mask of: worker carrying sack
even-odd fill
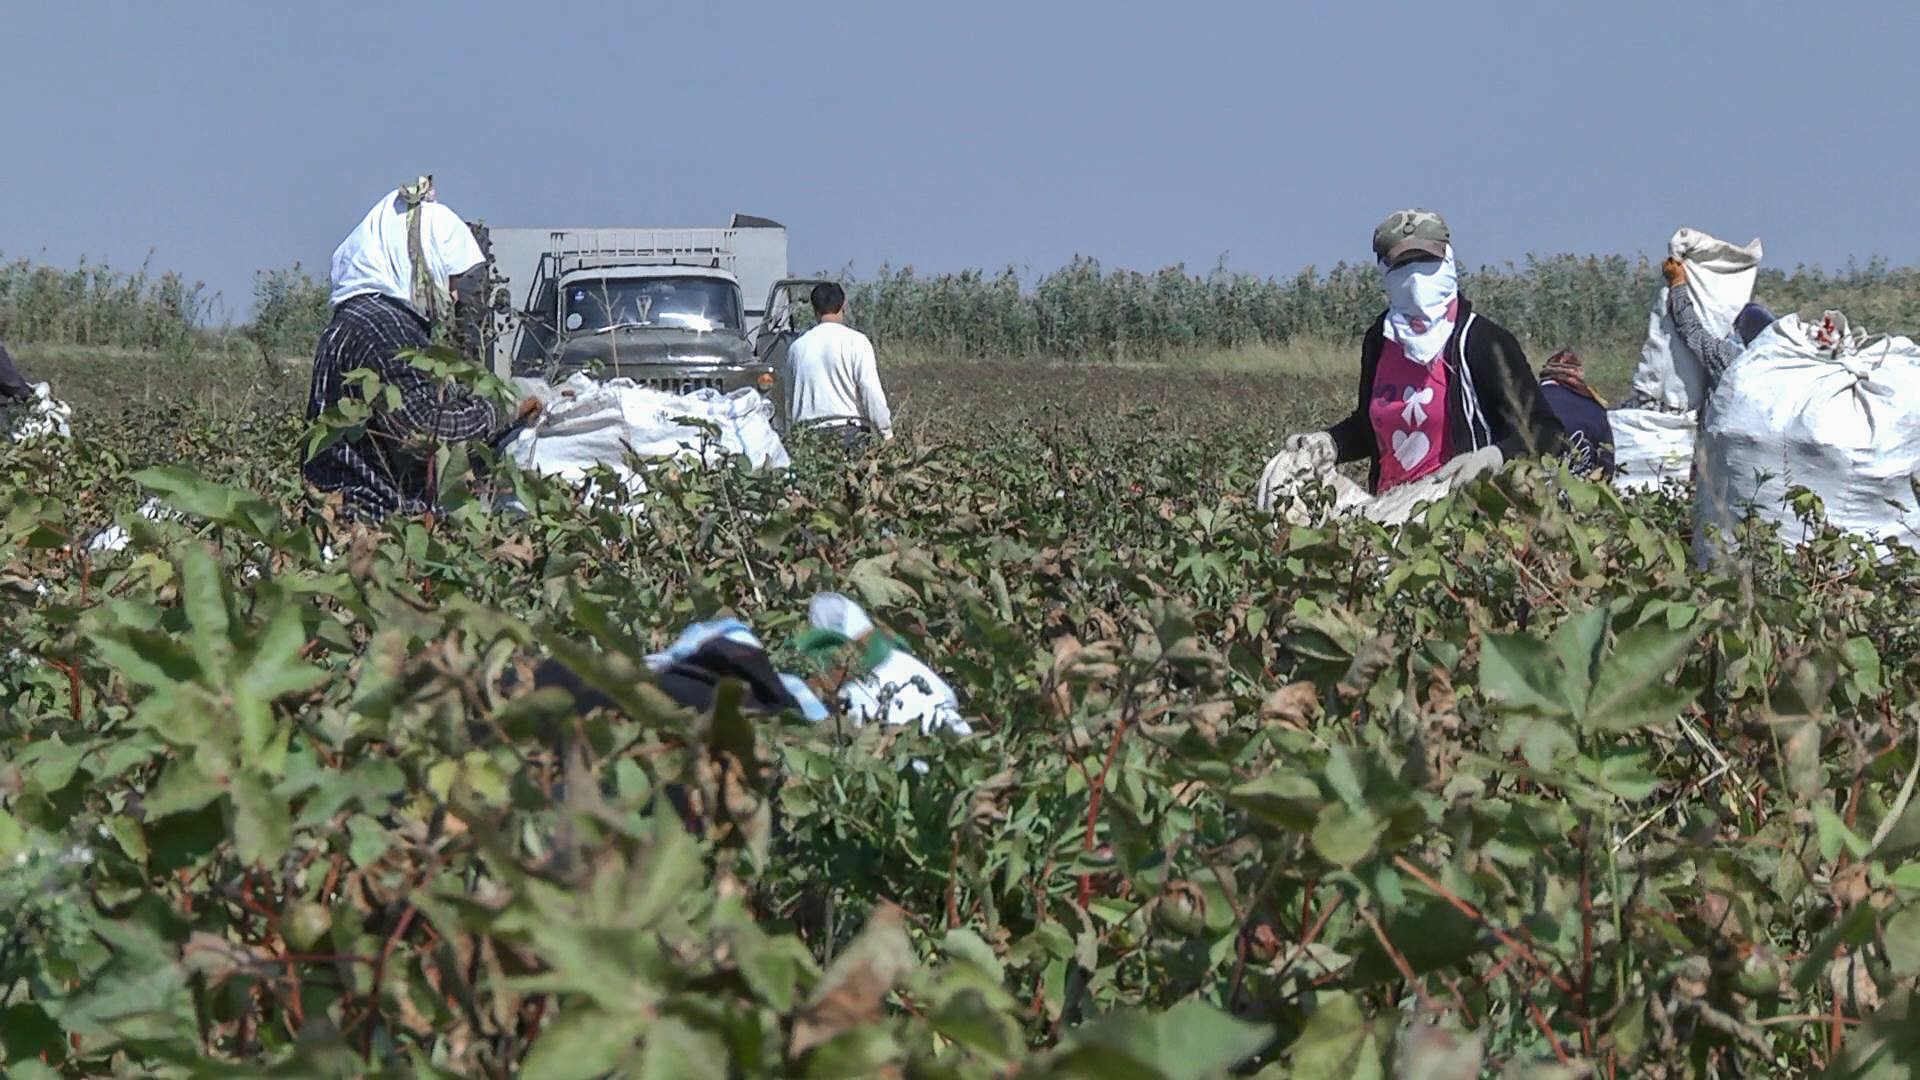
[[[1907,337],[1870,337],[1850,327],[1843,315],[1829,311],[1823,319],[1809,324],[1790,314],[1762,333],[1723,378],[1709,400],[1701,436],[1700,475],[1696,498],[1696,558],[1712,557],[1711,528],[1730,534],[1749,514],[1779,524],[1784,543],[1801,540],[1798,518],[1786,497],[1790,487],[1807,487],[1823,501],[1827,520],[1834,526],[1879,540],[1893,539],[1920,547],[1920,499],[1913,486],[1920,481],[1920,347]]]
[[[1688,288],[1705,327],[1716,337],[1731,335],[1735,318],[1751,299],[1763,246],[1758,238],[1740,247],[1691,228],[1681,228],[1670,238],[1669,255],[1684,265]],[[1707,394],[1704,365],[1676,332],[1669,307],[1669,287],[1661,286],[1649,314],[1649,328],[1640,363],[1632,379],[1633,404],[1675,412],[1698,410]]]

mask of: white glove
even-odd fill
[[[1290,435],[1283,442],[1283,449],[1302,455],[1316,464],[1333,465],[1337,454],[1332,436],[1324,430]]]
[[[1342,503],[1350,501],[1342,486],[1354,487],[1334,470],[1336,451],[1331,436],[1323,431],[1288,436],[1281,450],[1268,462],[1262,475],[1256,497],[1256,505],[1263,511],[1276,511],[1294,525],[1307,525],[1310,515],[1301,494],[1309,481],[1333,484]]]
[[[1448,488],[1457,488],[1484,474],[1497,471],[1505,462],[1505,456],[1497,446],[1489,446],[1484,448],[1457,455],[1433,474],[1435,481],[1444,481]]]

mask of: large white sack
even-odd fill
[[[1686,266],[1687,284],[1705,327],[1718,338],[1731,334],[1735,317],[1752,298],[1755,277],[1763,252],[1758,238],[1740,247],[1690,228],[1681,228],[1670,239],[1669,254]],[[1705,378],[1702,362],[1677,334],[1669,312],[1669,289],[1662,285],[1650,310],[1648,332],[1640,363],[1631,381],[1634,401],[1674,411],[1698,410],[1704,400]]]
[[[1612,433],[1616,471],[1613,481],[1618,489],[1626,491],[1652,490],[1669,481],[1691,482],[1698,421],[1696,413],[1624,408],[1609,411],[1608,418]]]
[[[1696,551],[1703,559],[1712,553],[1705,534],[1709,525],[1731,532],[1750,510],[1761,519],[1780,524],[1782,541],[1793,544],[1801,538],[1796,516],[1784,499],[1789,488],[1804,485],[1822,499],[1830,523],[1874,539],[1896,538],[1920,546],[1920,512],[1911,483],[1920,468],[1920,347],[1906,337],[1869,338],[1847,330],[1844,318],[1830,313],[1829,319],[1809,324],[1790,314],[1761,334],[1723,377],[1711,396],[1701,437],[1700,474],[1696,497]]]
[[[726,394],[707,388],[679,396],[639,386],[625,377],[601,382],[578,373],[555,388],[536,382],[522,384],[542,399],[543,410],[533,424],[519,431],[504,447],[505,455],[524,469],[576,481],[596,466],[611,468],[635,493],[645,487],[625,463],[628,455],[644,459],[666,459],[713,464],[741,455],[754,468],[785,468],[791,463],[783,444],[772,428],[773,405],[752,387]],[[718,434],[709,434],[683,418],[714,424]]]

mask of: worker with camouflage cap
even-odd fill
[[[1364,459],[1370,462],[1369,488],[1375,495],[1429,476],[1455,485],[1523,454],[1561,453],[1565,444],[1564,429],[1545,400],[1516,338],[1504,328],[1478,313],[1460,293],[1449,227],[1439,213],[1415,207],[1391,213],[1373,232],[1373,251],[1380,268],[1388,306],[1363,338],[1357,408],[1329,430],[1289,436],[1285,451],[1324,470],[1336,464]]]

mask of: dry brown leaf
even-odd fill
[[[795,1058],[853,1028],[878,1018],[886,992],[914,965],[912,946],[904,928],[904,915],[898,907],[884,903],[876,909],[855,941],[838,957],[794,1019],[789,1052]]]
[[[1317,689],[1313,683],[1308,681],[1298,681],[1271,692],[1261,704],[1262,717],[1304,729],[1321,713],[1321,706]]]
[[[1849,908],[1867,898],[1872,889],[1869,879],[1867,863],[1854,863],[1837,870],[1831,877],[1830,893],[1835,901],[1844,907]]]
[[[1856,951],[1836,956],[1828,965],[1825,971],[1828,988],[1844,1014],[1856,1017],[1863,1017],[1873,1012],[1881,1003],[1880,992],[1865,962]]]

